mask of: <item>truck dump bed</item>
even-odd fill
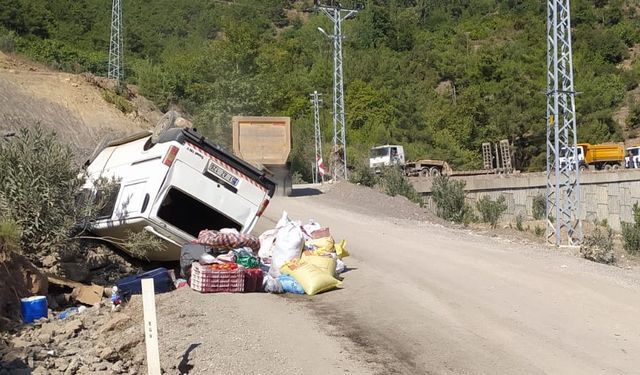
[[[291,190],[291,178],[290,165],[287,161],[291,150],[291,126],[289,117],[267,117],[245,116],[233,116],[233,152],[237,156],[270,174],[277,183],[279,192],[284,195],[289,195]]]
[[[622,162],[624,159],[624,149],[621,145],[615,144],[599,144],[595,145],[587,144],[578,144],[578,146],[582,146],[584,150],[585,154],[585,161],[589,164],[608,161],[613,161]]]

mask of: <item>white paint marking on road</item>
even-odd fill
[[[157,330],[157,324],[155,302],[155,293],[153,279],[142,279],[142,286],[143,308],[144,320],[145,340],[147,356],[148,375],[161,375],[161,370],[159,356],[159,350]]]

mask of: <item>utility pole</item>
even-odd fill
[[[322,5],[316,0],[316,8],[328,17],[333,23],[334,29],[332,35],[327,34],[322,28],[318,28],[325,36],[333,40],[334,64],[333,81],[333,126],[334,128],[332,153],[336,153],[339,155],[337,163],[332,159],[332,176],[334,180],[347,179],[346,132],[343,77],[342,41],[344,37],[341,28],[342,22],[348,18],[352,18],[357,14],[358,10],[354,9],[342,9],[339,3],[332,1],[332,5]]]
[[[124,77],[123,64],[123,50],[122,27],[122,5],[121,0],[113,0],[112,5],[111,33],[110,40],[109,59],[108,74],[108,78],[116,80],[118,87],[120,86]]]
[[[575,105],[575,94],[573,80],[573,71],[569,0],[548,0],[547,45],[548,50],[547,59],[548,64],[547,81],[547,162],[546,168],[547,184],[546,192],[547,202],[547,226],[546,237],[548,242],[559,247],[565,237],[569,245],[578,245],[582,239],[582,228],[580,218],[580,184],[576,145],[577,141]],[[561,164],[560,157],[567,162]]]
[[[324,184],[324,172],[322,154],[322,144],[320,124],[320,115],[319,108],[322,101],[319,97],[323,94],[320,94],[316,91],[309,95],[312,97],[311,102],[314,108],[314,128],[315,150],[315,158],[316,172],[314,176],[314,180],[317,181],[318,174],[322,182]]]

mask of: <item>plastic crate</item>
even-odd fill
[[[225,292],[236,293],[244,291],[245,277],[245,268],[240,266],[234,270],[215,270],[208,267],[197,262],[193,262],[191,272],[191,281],[190,285],[192,289],[204,293],[208,293]]]

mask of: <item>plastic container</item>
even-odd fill
[[[258,269],[245,269],[245,276],[244,274],[245,281],[244,288],[244,292],[263,292],[263,273],[261,269],[257,268]]]
[[[190,285],[192,289],[204,293],[226,292],[235,293],[244,291],[245,279],[245,268],[241,266],[234,270],[216,270],[196,262],[192,264]]]
[[[31,323],[35,320],[48,317],[48,307],[47,298],[44,296],[35,296],[21,299],[21,311],[24,323]]]

